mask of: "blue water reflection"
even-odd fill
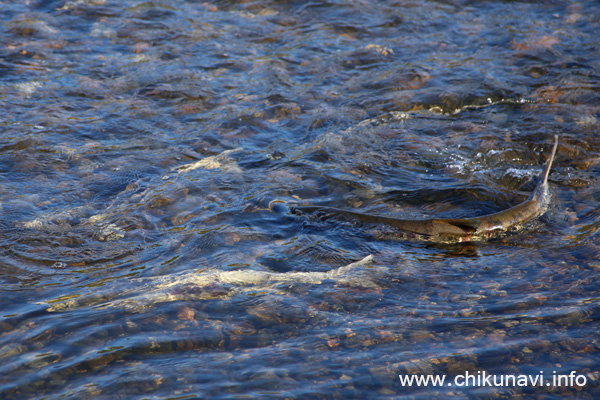
[[[599,87],[597,54],[600,7],[596,3],[472,1],[286,2],[262,0],[239,2],[61,0],[0,3],[0,123],[0,397],[8,399],[95,398],[99,399],[268,398],[597,398],[599,393],[598,286]],[[522,233],[479,245],[441,245],[395,240],[385,228],[293,214],[290,204],[322,205],[407,218],[476,216],[505,209],[527,198],[548,155],[554,133],[561,135],[557,158],[550,177],[553,195],[552,208]],[[546,377],[543,385],[403,385],[398,375],[460,377],[484,374]],[[552,377],[575,372],[586,385],[552,384]]]

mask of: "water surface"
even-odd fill
[[[263,0],[241,2],[68,0],[18,2],[0,1],[0,213],[0,398],[18,399],[340,398],[597,398],[600,377],[599,308],[600,149],[599,10],[597,2],[345,1],[284,2]],[[380,239],[378,233],[359,225],[291,214],[289,204],[323,205],[407,218],[476,216],[505,209],[528,198],[557,133],[561,138],[550,179],[554,198],[549,212],[520,234],[483,244],[452,246]],[[548,383],[554,374],[585,376],[586,385],[407,387],[397,375],[444,375],[449,378],[484,372],[499,375],[543,375]],[[373,261],[343,267],[369,256]]]

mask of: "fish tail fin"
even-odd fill
[[[553,163],[556,151],[557,151],[558,143],[558,135],[554,135],[554,145],[549,159],[544,170],[543,177],[543,185],[547,184],[548,177]]]

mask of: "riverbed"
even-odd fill
[[[524,399],[597,398],[600,394],[600,283],[600,212],[600,74],[600,6],[597,2],[459,1],[186,1],[34,0],[25,2],[0,1],[0,397],[7,399],[305,399],[424,399],[435,398]],[[549,178],[552,198],[548,211],[520,232],[483,243],[439,244],[396,239],[385,228],[290,212],[293,206],[324,206],[398,218],[473,217],[504,210],[529,198],[552,148],[554,135],[560,135],[557,154]],[[443,380],[420,385],[406,378],[431,376]]]

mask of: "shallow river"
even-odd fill
[[[600,398],[600,73],[600,3],[593,1],[239,1],[30,0],[0,2],[0,399],[113,399],[366,398],[591,399]],[[446,245],[394,239],[386,228],[291,212],[292,205],[320,205],[402,218],[469,217],[504,210],[528,198],[549,155],[554,135],[561,137],[550,179],[552,199],[548,212],[520,233],[477,244]],[[413,377],[444,379],[419,386]]]

